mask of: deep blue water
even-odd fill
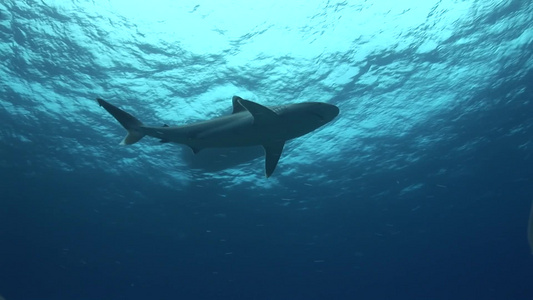
[[[142,4],[129,1],[2,1],[0,5],[0,293],[6,300],[66,299],[533,299],[533,259],[525,235],[533,194],[533,7],[532,1],[306,1],[303,5],[284,1],[217,1],[209,2],[153,0]],[[318,100],[340,106],[341,114],[331,123],[308,135],[288,143],[272,178],[263,178],[263,159],[255,149],[209,150],[194,156],[188,148],[147,139],[128,147],[118,145],[125,132],[93,99],[101,96],[150,124],[184,124],[229,113],[233,94],[268,106]]]

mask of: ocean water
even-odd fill
[[[7,300],[66,299],[533,299],[533,260],[526,235],[533,190],[533,2],[520,0],[332,1],[120,1],[35,1],[1,0],[0,13],[0,294]],[[149,125],[182,125],[229,113],[233,94],[268,106],[319,100],[339,106],[341,113],[333,122],[308,135],[288,142],[273,177],[264,178],[262,149],[205,150],[194,156],[189,149],[147,138],[132,146],[118,145],[126,132],[94,100],[99,96],[125,109]]]

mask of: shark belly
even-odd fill
[[[202,148],[215,148],[238,147],[242,147],[262,145],[270,143],[275,140],[278,140],[277,134],[268,127],[254,125],[251,119],[225,125],[198,132],[194,134],[194,138],[188,140],[186,144]]]
[[[269,143],[273,140],[278,140],[279,133],[271,129],[278,126],[259,126],[253,123],[253,119],[251,115],[247,113],[241,113],[215,119],[183,126],[169,127],[153,127],[143,126],[142,129],[143,134],[169,142],[187,145],[198,151],[205,148],[215,148],[242,147],[262,145]]]

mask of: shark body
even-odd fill
[[[265,153],[265,177],[270,177],[274,171],[281,155],[285,142],[308,133],[320,127],[333,120],[339,113],[339,108],[330,104],[318,102],[307,102],[288,105],[268,107],[234,96],[232,100],[233,106],[233,113],[209,120],[180,126],[147,126],[130,114],[98,97],[97,102],[119,122],[129,132],[120,144],[127,145],[134,144],[145,136],[157,138],[164,143],[168,142],[187,145],[196,153],[206,148],[221,148],[230,147],[263,146]]]

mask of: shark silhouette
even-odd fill
[[[120,144],[127,145],[136,143],[146,135],[157,138],[163,143],[174,143],[188,145],[195,154],[206,148],[220,148],[231,147],[262,146],[265,151],[265,174],[267,178],[271,176],[276,167],[282,152],[285,142],[309,133],[331,121],[339,114],[339,108],[334,105],[318,102],[307,102],[288,105],[267,107],[234,95],[232,99],[233,109],[232,114],[219,117],[213,119],[180,126],[147,126],[130,114],[98,97],[97,102],[119,122],[129,132]]]

